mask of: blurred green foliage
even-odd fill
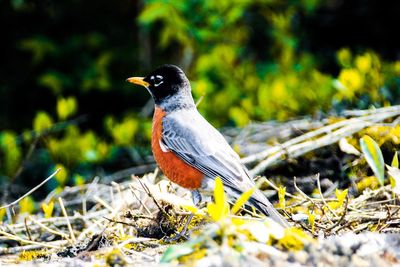
[[[291,1],[264,0],[248,1],[239,0],[229,1],[175,1],[155,0],[140,2],[119,1],[112,3],[105,1],[96,2],[62,1],[58,3],[40,4],[34,1],[4,1],[3,13],[22,33],[15,37],[9,51],[14,60],[0,73],[6,82],[0,88],[0,92],[8,98],[0,101],[10,109],[1,109],[0,120],[5,127],[0,130],[0,181],[27,180],[34,174],[33,184],[58,167],[64,169],[56,177],[58,185],[79,184],[99,173],[107,173],[147,161],[151,127],[150,116],[146,116],[145,102],[150,98],[145,92],[124,83],[124,79],[134,74],[141,75],[164,63],[174,63],[184,68],[190,78],[195,99],[203,98],[199,106],[200,111],[217,127],[229,125],[244,126],[253,120],[260,121],[275,119],[282,120],[301,115],[308,115],[351,107],[365,108],[371,105],[380,106],[396,103],[400,97],[400,61],[382,60],[379,55],[368,47],[342,48],[328,56],[336,59],[329,71],[322,70],[323,57],[307,48],[307,24],[301,22],[318,16],[319,9],[327,7],[325,1],[313,0]],[[14,107],[21,101],[17,95],[26,96],[27,110],[21,111]],[[21,67],[26,79],[21,81]],[[28,23],[31,19],[37,19],[32,25]],[[31,126],[25,121],[34,121]],[[12,120],[11,115],[19,117]]]
[[[339,100],[345,99],[356,105],[359,98],[363,96],[369,96],[369,103],[384,103],[393,99],[393,94],[397,93],[396,90],[396,80],[400,74],[398,71],[398,62],[394,63],[390,63],[382,62],[376,54],[372,52],[368,52],[354,57],[348,49],[341,49],[337,55],[339,64],[341,65],[342,69],[335,84],[338,91],[337,96]]]
[[[12,179],[20,164],[22,155],[22,151],[21,147],[17,143],[16,136],[14,132],[8,131],[3,131],[0,136],[0,147],[2,152],[1,165],[0,165],[2,173]]]

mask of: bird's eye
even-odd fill
[[[152,76],[153,83],[154,81],[154,86],[156,87],[160,85],[164,82],[163,79],[164,78],[160,75],[158,75],[154,76],[156,77]]]

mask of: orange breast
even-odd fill
[[[162,137],[162,120],[166,113],[160,108],[156,107],[153,119],[152,140],[152,150],[156,161],[160,168],[167,177],[172,181],[185,188],[192,189],[198,189],[201,185],[204,174],[195,168],[189,165],[183,161],[171,151],[165,152],[161,149],[160,145],[160,141]]]

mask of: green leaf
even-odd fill
[[[169,11],[168,9],[168,5],[163,3],[153,3],[146,6],[138,18],[139,22],[143,24],[150,24],[160,19],[163,19],[168,16]]]
[[[55,94],[57,95],[61,93],[63,89],[63,87],[64,81],[63,83],[64,78],[62,74],[55,72],[48,72],[43,74],[38,77],[38,84],[49,89]]]
[[[134,141],[135,136],[137,133],[139,129],[139,122],[137,119],[129,117],[124,118],[122,122],[120,123],[116,122],[112,117],[107,117],[105,121],[105,124],[108,130],[111,134],[116,144],[122,146],[131,146]]]
[[[396,151],[393,158],[391,163],[391,167],[398,168],[399,168],[398,154],[397,151]]]
[[[0,177],[2,172],[8,176],[12,177],[18,169],[21,163],[22,157],[22,148],[18,145],[16,133],[9,131],[0,132]]]
[[[165,251],[160,260],[160,263],[168,263],[182,256],[187,255],[193,252],[194,251],[193,247],[191,243],[185,243],[187,244],[177,245],[171,246]]]
[[[365,158],[375,175],[378,179],[379,182],[382,186],[384,183],[384,161],[382,153],[377,143],[370,137],[366,135],[360,139],[360,145]]]
[[[45,59],[47,55],[50,55],[55,53],[57,49],[56,45],[49,39],[45,37],[41,36],[37,36],[28,39],[24,39],[20,41],[19,46],[20,49],[26,51],[31,52],[32,56],[32,60],[35,64],[41,62]]]
[[[41,132],[48,129],[52,127],[53,123],[53,121],[51,117],[45,112],[43,111],[39,111],[35,117],[34,120],[33,125],[33,129],[38,132]]]

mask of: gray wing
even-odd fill
[[[250,178],[245,167],[240,162],[240,158],[233,150],[221,134],[200,115],[197,110],[178,110],[164,117],[163,122],[163,136],[162,143],[167,149],[172,151],[183,160],[190,165],[204,173],[207,177],[211,178],[220,177],[225,185],[238,192],[242,192],[252,187],[254,184]]]
[[[163,135],[162,144],[166,149],[170,150],[187,163],[202,172],[209,178],[213,179],[219,175],[225,187],[231,188],[231,193],[237,196],[254,186],[254,183],[247,171],[246,167],[241,164],[239,156],[233,150],[221,134],[200,115],[197,110],[178,110],[164,117],[163,122]],[[257,189],[249,200],[257,209],[266,215],[271,217],[285,228],[290,224],[277,212],[267,198]]]

